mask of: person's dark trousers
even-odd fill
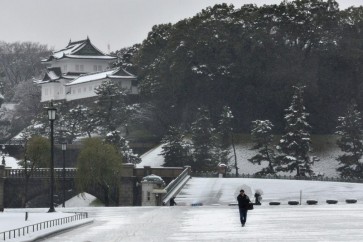
[[[247,217],[247,209],[241,208],[239,208],[240,218],[241,224],[245,225],[244,224],[246,223]]]

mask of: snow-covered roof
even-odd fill
[[[137,77],[126,71],[121,68],[116,68],[109,70],[95,73],[85,74],[82,75],[75,79],[71,82],[65,85],[69,86],[80,84],[82,83],[105,79],[107,78],[112,79],[134,79]]]
[[[165,183],[163,179],[159,176],[152,174],[150,175],[149,175],[145,177],[143,177],[142,182],[150,182],[161,185],[165,185]]]
[[[87,39],[79,41],[72,42],[70,41],[68,45],[63,49],[53,52],[53,54],[46,59],[42,60],[42,62],[48,62],[53,60],[54,59],[70,58],[85,59],[94,59],[113,60],[117,58],[112,56],[107,55],[94,46],[89,39],[88,37]]]
[[[40,84],[46,83],[53,82],[57,81],[62,78],[62,76],[61,69],[58,67],[54,67],[50,68],[47,68],[45,75],[44,75],[43,79],[39,80],[35,80],[34,82]]]

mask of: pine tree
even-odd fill
[[[165,162],[163,166],[167,167],[178,166],[184,166],[190,164],[190,158],[189,154],[190,146],[185,140],[185,136],[180,128],[170,126],[168,131],[166,135],[162,139],[163,146],[162,147],[162,153],[159,155],[163,155]]]
[[[363,158],[362,160],[363,152],[363,126],[361,113],[357,109],[357,104],[352,103],[348,108],[344,117],[339,117],[338,120],[339,124],[336,133],[341,137],[336,141],[341,150],[344,154],[339,156],[337,159],[341,166],[337,168],[337,170],[343,178],[363,178]]]
[[[300,86],[294,86],[294,93],[291,104],[288,109],[285,110],[286,114],[284,118],[286,122],[285,133],[282,137],[277,148],[281,153],[278,158],[279,164],[278,170],[289,172],[292,172],[296,170],[296,176],[300,176],[313,175],[312,167],[314,160],[309,157],[311,139],[309,134],[311,128],[307,121],[309,114],[305,111],[305,107],[303,103],[303,91],[304,87]]]
[[[68,119],[71,124],[73,119],[74,121],[73,122],[77,122],[78,127],[79,125],[79,130],[84,136],[85,134],[89,137],[91,137],[91,134],[96,131],[95,119],[94,115],[92,113],[91,109],[83,105],[78,105],[74,108],[69,110],[69,111],[65,116],[66,122]],[[69,125],[66,126],[69,127]]]
[[[232,119],[234,118],[231,110],[229,106],[224,106],[218,123],[218,140],[216,156],[220,163],[226,164],[228,166],[230,159],[231,135],[232,137]]]
[[[258,175],[262,175],[262,176],[270,174],[272,175],[276,174],[276,166],[275,153],[273,149],[271,148],[273,140],[273,136],[272,132],[273,124],[268,120],[256,120],[252,122],[252,128],[251,133],[252,139],[255,143],[252,149],[257,149],[259,153],[249,159],[248,159],[251,163],[260,165],[264,161],[268,161],[268,166],[264,168],[260,171],[255,174]]]
[[[95,116],[97,120],[97,124],[107,133],[115,130],[122,125],[124,125],[129,117],[128,112],[128,106],[126,103],[126,94],[122,88],[118,85],[111,81],[104,81],[95,91],[98,97],[96,104]]]
[[[212,171],[216,169],[217,165],[217,161],[214,156],[215,146],[215,136],[213,127],[210,119],[209,112],[205,107],[200,107],[202,108],[198,108],[198,112],[196,117],[196,121],[192,123],[191,129],[192,133],[193,153],[192,169],[197,172],[204,171]]]
[[[136,154],[134,154],[132,149],[131,149],[129,145],[129,141],[125,139],[125,138],[121,136],[119,131],[110,131],[106,136],[106,140],[105,138],[106,143],[112,144],[117,148],[118,152],[122,155],[124,164],[125,163],[130,163],[137,164],[141,162],[141,158]]]
[[[55,138],[59,143],[66,142],[69,144],[73,143],[74,140],[78,137],[82,136],[83,132],[81,131],[82,125],[81,126],[81,121],[84,117],[82,112],[83,108],[80,106],[75,107],[77,108],[66,110],[68,109],[62,109],[64,108],[59,109],[59,127],[55,132]]]

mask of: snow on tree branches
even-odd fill
[[[363,126],[361,113],[357,109],[357,105],[353,103],[348,106],[345,116],[338,117],[338,124],[336,134],[341,137],[337,140],[338,147],[345,153],[336,159],[341,163],[337,170],[343,178],[363,178],[363,158],[362,160],[363,152]]]
[[[300,176],[313,175],[312,167],[314,160],[309,156],[311,140],[310,137],[310,130],[311,128],[307,120],[309,115],[306,111],[303,102],[303,94],[304,86],[294,86],[294,93],[291,104],[286,110],[286,114],[284,118],[286,122],[285,133],[282,137],[277,148],[282,153],[278,156],[279,166],[278,170],[281,171],[291,172],[296,171],[296,176]]]

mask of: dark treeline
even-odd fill
[[[230,5],[223,4],[205,9],[192,18],[185,19],[175,24],[155,25],[143,43],[121,51],[123,65],[139,76],[142,97],[154,105],[158,117],[165,126],[181,123],[191,124],[198,106],[207,106],[215,120],[224,105],[230,106],[235,116],[235,128],[239,131],[250,131],[251,121],[258,119],[270,119],[278,132],[284,128],[283,114],[289,103],[293,92],[292,85],[305,85],[305,104],[310,116],[309,121],[313,129],[313,133],[333,133],[337,124],[337,119],[344,111],[352,99],[357,103],[360,111],[363,107],[363,7],[340,10],[337,2],[330,0],[299,0],[291,2],[285,1],[278,5],[267,5],[260,7],[253,5],[245,5],[238,9]]]

